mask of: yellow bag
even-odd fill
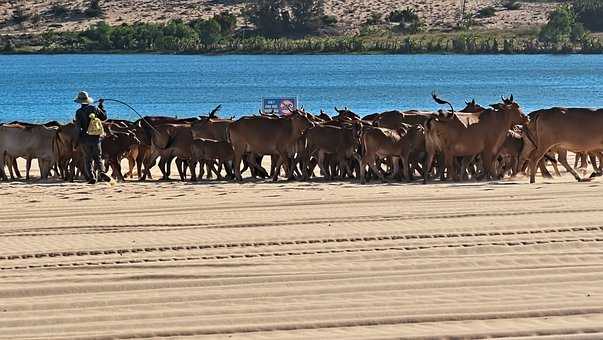
[[[87,130],[87,134],[93,136],[104,136],[104,129],[102,123],[102,121],[98,118],[97,118],[95,114],[89,114],[90,122]]]

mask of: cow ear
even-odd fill
[[[503,104],[497,103],[495,104],[491,104],[490,107],[495,108],[493,109],[499,110]]]

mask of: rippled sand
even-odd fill
[[[585,339],[603,339],[603,199],[601,182],[574,183],[570,175],[529,186],[525,178],[497,183],[435,184],[371,184],[311,182],[248,183],[242,184],[208,182],[193,184],[176,182],[104,184],[93,186],[79,184],[0,183],[0,339],[96,339],[166,337],[253,339],[358,339],[485,337],[529,337]]]

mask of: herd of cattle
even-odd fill
[[[136,121],[109,120],[104,123],[106,134],[102,141],[103,157],[112,177],[121,181],[126,177],[132,177],[135,169],[139,180],[152,179],[150,170],[157,164],[165,180],[170,178],[171,163],[174,159],[181,180],[197,181],[206,173],[207,178],[242,180],[242,173],[248,170],[253,177],[278,179],[283,173],[287,179],[307,179],[316,175],[316,170],[327,179],[338,178],[358,178],[362,184],[371,179],[411,180],[420,175],[425,183],[435,176],[441,179],[499,179],[506,175],[514,176],[520,172],[528,172],[532,183],[539,168],[543,176],[551,176],[546,167],[546,162],[552,162],[557,173],[557,160],[580,181],[584,180],[568,162],[567,151],[574,152],[585,165],[589,156],[594,172],[592,176],[601,175],[603,143],[603,111],[581,108],[553,108],[535,111],[526,116],[511,96],[485,109],[472,101],[461,111],[456,112],[450,103],[434,96],[436,103],[449,105],[451,110],[434,112],[410,111],[389,111],[361,117],[347,109],[335,109],[338,114],[332,117],[323,112],[318,115],[291,108],[292,114],[285,117],[262,113],[237,119],[221,119],[216,115],[220,106],[205,116],[184,119],[156,116],[145,117]],[[0,125],[0,178],[7,181],[6,167],[12,180],[21,176],[15,160],[20,157],[27,160],[26,178],[28,180],[32,158],[38,160],[42,180],[52,174],[68,181],[76,180],[83,170],[83,160],[78,149],[78,131],[73,123],[63,125],[56,122],[41,125],[18,122]],[[262,167],[262,159],[268,155],[271,161],[270,172]],[[123,175],[121,163],[124,158],[128,159],[129,171]]]

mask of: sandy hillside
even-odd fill
[[[327,15],[335,15],[339,20],[338,26],[341,31],[356,31],[372,13],[386,15],[393,10],[409,7],[416,9],[419,15],[424,21],[429,29],[448,29],[456,23],[461,5],[461,0],[377,0],[373,1],[357,0],[325,0],[325,7]],[[187,20],[201,17],[205,18],[226,10],[237,13],[249,2],[242,0],[184,0],[170,1],[128,0],[112,1],[106,0],[100,2],[105,14],[104,20],[112,24],[133,23],[138,21],[149,22],[164,22],[171,19],[181,18]],[[12,0],[0,2],[0,33],[34,33],[49,30],[80,30],[101,19],[97,18],[89,19],[80,14],[61,16],[54,15],[51,9],[54,3],[63,5],[71,11],[75,10],[80,12],[87,8],[89,1],[85,0],[70,1],[66,0]],[[543,24],[546,20],[546,15],[556,5],[544,2],[532,2],[522,3],[522,8],[518,10],[506,10],[501,6],[502,0],[476,0],[467,2],[467,13],[476,13],[479,9],[489,6],[495,6],[498,10],[496,17],[485,19],[478,19],[477,23],[487,28],[516,28]],[[32,18],[21,24],[11,22],[14,11],[21,6]],[[241,19],[240,25],[244,24]]]
[[[435,184],[431,185],[330,183],[212,183],[190,184],[181,182],[105,184],[93,186],[82,184],[0,184],[0,339],[107,339],[159,337],[214,339],[306,339],[489,338],[603,339],[603,182],[576,183],[568,176],[530,186],[525,178],[497,183]]]

